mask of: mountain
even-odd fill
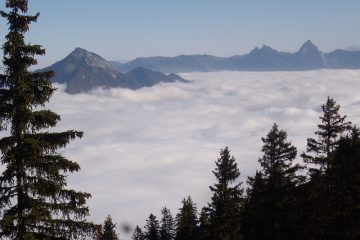
[[[166,75],[160,72],[156,72],[145,68],[143,67],[138,67],[126,73],[126,77],[129,83],[129,88],[133,89],[137,89],[143,87],[149,87],[154,85],[160,82],[168,82],[170,83],[175,81],[186,82],[188,82],[179,76],[175,74],[172,74]]]
[[[282,67],[286,69],[289,63],[286,58],[290,57],[288,53],[280,52],[268,46],[264,45],[260,48],[256,47],[249,53],[241,56],[237,55],[226,59],[226,65],[223,65],[226,70],[240,70],[261,71],[268,71]]]
[[[323,53],[309,40],[308,41],[304,43],[297,53],[293,56],[294,58],[294,62],[299,69],[307,70],[311,69],[315,69],[326,68],[327,66],[326,59]]]
[[[214,71],[225,70],[256,71],[281,71],[279,70],[294,71],[309,70],[326,68],[333,69],[345,68],[346,69],[360,69],[360,51],[338,50],[328,53],[324,53],[319,50],[315,44],[308,40],[302,45],[298,51],[293,53],[277,51],[269,46],[264,45],[260,48],[256,47],[250,53],[243,55],[237,55],[225,58],[217,57],[209,55],[182,55],[175,57],[158,57],[138,58],[132,61],[121,64],[117,63],[113,64],[114,68],[121,72],[126,72],[137,67],[143,67],[158,71],[165,73],[170,72]]]
[[[360,69],[360,51],[355,51],[339,50],[335,50],[335,51],[325,54],[325,56],[327,63],[331,68],[336,69]]]
[[[180,81],[185,82],[187,81],[175,74],[166,75],[160,72],[156,72],[142,67],[138,67],[127,73],[122,73],[114,69],[111,63],[100,56],[96,54],[80,48],[77,48],[62,60],[42,70],[51,70],[55,72],[55,76],[51,80],[60,84],[67,83],[66,91],[71,94],[86,92],[97,87],[108,87],[106,88],[117,87],[135,89],[152,86],[161,82],[171,82]]]
[[[162,72],[166,73],[177,72],[205,71],[211,71],[217,68],[217,67],[222,60],[222,58],[212,56],[208,55],[182,55],[175,57],[156,57],[142,58],[138,58],[133,61],[124,63],[123,64],[113,63],[114,68],[115,68],[122,72],[126,72],[137,67],[145,67],[153,70]]]
[[[359,46],[353,45],[355,46],[350,46],[343,50],[352,51],[360,51],[360,46]]]

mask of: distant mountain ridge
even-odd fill
[[[182,55],[174,57],[158,57],[138,58],[132,61],[124,63],[112,63],[114,68],[121,72],[126,72],[137,67],[144,67],[155,71],[159,71],[164,73],[173,72],[212,71],[227,70],[250,71],[291,71],[312,70],[325,68],[332,69],[360,69],[360,51],[341,50],[337,50],[327,53],[322,52],[308,39],[300,48],[297,52],[291,53],[278,51],[268,46],[264,45],[260,48],[256,47],[250,53],[243,55],[237,55],[230,57],[217,57],[209,55]]]
[[[81,48],[77,48],[62,60],[42,70],[51,70],[55,72],[55,76],[50,80],[61,84],[66,83],[66,92],[73,94],[84,92],[86,92],[97,87],[104,87],[108,88],[117,87],[133,89],[138,89],[144,87],[150,87],[161,82],[176,82],[174,81],[188,82],[176,74],[166,74],[141,67],[136,67],[130,71],[124,74],[113,68],[111,63],[98,55]]]

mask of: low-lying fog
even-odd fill
[[[101,223],[109,212],[118,225],[124,223],[144,225],[144,221],[151,212],[160,217],[160,208],[166,205],[175,215],[182,199],[190,194],[200,210],[212,196],[208,186],[214,183],[213,170],[221,148],[228,146],[237,160],[243,182],[259,167],[257,160],[261,155],[261,137],[265,136],[274,122],[288,132],[288,137],[298,148],[298,154],[305,150],[306,138],[314,136],[322,105],[328,96],[334,97],[341,106],[341,113],[348,115],[348,119],[355,124],[360,124],[360,70],[322,70],[302,72],[234,72],[184,73],[180,76],[193,81],[189,84],[180,83],[159,85],[134,91],[125,89],[95,90],[88,94],[71,95],[65,94],[62,85],[47,106],[61,115],[62,120],[56,130],[74,129],[83,130],[85,134],[84,138],[71,143],[62,153],[81,164],[82,168],[81,172],[70,176],[69,185],[77,189],[90,192],[93,196],[89,203],[91,211],[91,219]]]

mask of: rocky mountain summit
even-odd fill
[[[327,53],[322,53],[314,43],[308,39],[300,48],[297,52],[291,53],[278,51],[266,45],[259,47],[255,47],[250,53],[243,55],[235,55],[231,57],[224,58],[207,55],[180,55],[176,57],[157,57],[139,58],[129,62],[122,63],[114,62],[110,62],[98,55],[81,48],[77,48],[62,60],[44,69],[45,70],[53,70],[56,74],[52,81],[68,85],[66,91],[72,94],[85,92],[97,87],[103,87],[108,88],[115,87],[135,89],[152,86],[162,82],[188,82],[176,74],[170,74],[177,72],[184,72],[203,71],[201,72],[228,70],[239,71],[297,71],[321,69],[360,69],[360,51],[354,50],[337,50]]]
[[[160,72],[156,72],[142,67],[137,67],[125,74],[118,71],[113,68],[110,62],[98,55],[81,48],[77,48],[62,60],[42,70],[51,70],[55,72],[55,76],[51,80],[56,83],[67,84],[66,91],[71,94],[86,92],[97,87],[107,87],[105,88],[117,87],[135,89],[146,87],[150,87],[161,82],[174,82],[176,81],[187,82],[176,74],[165,74]]]
[[[360,69],[360,50],[336,50],[329,53],[322,53],[314,43],[308,39],[300,48],[297,52],[291,53],[278,51],[264,44],[261,48],[256,47],[249,53],[242,55],[235,55],[230,57],[224,58],[207,55],[182,55],[174,57],[158,57],[140,58],[122,64],[118,63],[114,63],[114,67],[121,72],[125,72],[136,67],[143,67],[162,72],[173,72],[212,71],[226,70],[247,71],[296,71],[320,69],[324,68],[333,69]]]

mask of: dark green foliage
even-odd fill
[[[175,222],[169,209],[165,207],[163,207],[161,211],[162,217],[161,221],[160,234],[160,239],[163,240],[171,240],[175,239],[176,231],[175,226]]]
[[[331,198],[334,185],[330,172],[329,172],[334,162],[334,151],[339,147],[339,141],[351,128],[351,123],[346,121],[346,116],[342,116],[339,114],[340,106],[336,104],[335,100],[329,97],[326,102],[322,107],[323,114],[320,118],[321,122],[318,126],[318,130],[314,133],[317,135],[317,140],[309,137],[307,144],[307,150],[308,154],[303,153],[302,156],[305,162],[309,164],[309,172],[311,177],[311,181],[305,185],[304,191],[307,196],[302,212],[306,213],[309,225],[304,222],[303,230],[311,234],[307,237],[313,237],[317,239],[328,239],[330,236],[330,232],[329,228],[332,228],[331,220],[334,209],[333,208],[333,199]],[[310,209],[306,207],[310,205]]]
[[[323,115],[319,117],[321,122],[318,126],[318,130],[314,133],[317,135],[317,139],[312,138],[308,138],[307,143],[307,154],[304,153],[301,155],[306,163],[312,164],[318,167],[310,167],[310,174],[313,176],[324,172],[330,167],[331,163],[331,154],[333,150],[337,147],[339,138],[347,131],[351,129],[351,123],[346,121],[346,116],[341,116],[339,113],[340,105],[337,105],[335,100],[328,97],[327,101],[322,107]]]
[[[71,239],[84,237],[94,229],[94,225],[86,222],[85,218],[88,214],[88,209],[85,205],[90,194],[66,188],[66,174],[79,171],[80,166],[58,154],[57,150],[64,147],[74,138],[82,137],[84,133],[73,130],[59,133],[50,133],[45,129],[55,126],[60,120],[60,116],[49,110],[42,110],[55,90],[49,80],[53,76],[53,72],[29,72],[27,68],[37,63],[34,56],[45,54],[45,50],[38,45],[25,44],[24,34],[29,30],[30,23],[36,21],[39,15],[32,16],[26,15],[28,8],[28,0],[5,0],[6,7],[11,8],[9,12],[0,12],[2,17],[7,18],[9,29],[3,48],[5,72],[0,75],[0,128],[5,129],[10,126],[10,136],[0,139],[1,162],[5,170],[0,177],[0,238],[8,237],[12,239],[24,240],[35,239]]]
[[[258,160],[262,167],[262,171],[257,173],[254,178],[249,178],[250,189],[248,191],[248,199],[247,199],[244,212],[246,230],[244,231],[245,239],[257,239],[261,238],[270,240],[293,239],[296,232],[296,221],[297,215],[295,198],[293,196],[295,189],[302,181],[302,177],[297,176],[296,172],[302,168],[298,165],[293,165],[293,160],[295,159],[297,152],[296,148],[287,141],[287,135],[285,131],[279,129],[275,123],[272,128],[265,138],[261,138],[264,144],[262,149],[264,156]]]
[[[158,220],[155,218],[157,217],[152,214],[151,213],[149,217],[146,221],[145,229],[146,231],[144,235],[146,240],[159,240],[160,238],[160,232],[159,234],[160,229]]]
[[[99,240],[119,240],[118,235],[116,231],[116,224],[114,224],[110,215],[105,219],[103,226],[102,225],[102,230],[100,235]]]
[[[360,134],[359,129],[354,128],[350,136],[340,139],[338,143],[338,147],[334,152],[334,156],[332,164],[328,171],[329,176],[332,187],[329,194],[330,204],[329,226],[326,230],[327,239],[332,239],[351,240],[360,239]]]
[[[209,240],[211,237],[210,232],[211,234],[211,229],[210,214],[208,208],[203,208],[200,214],[199,221],[198,239],[201,240]]]
[[[332,161],[330,166],[323,174],[312,177],[310,181],[299,187],[297,195],[301,213],[298,223],[298,239],[343,240],[352,240],[359,239],[360,235],[360,169],[360,146],[359,131],[354,127],[352,134],[339,139],[337,143],[337,148],[332,151],[331,156]]]
[[[265,206],[265,200],[266,180],[261,172],[257,171],[254,177],[249,177],[247,182],[249,186],[247,190],[247,197],[244,206],[244,211],[242,221],[242,230],[244,239],[247,240],[267,239],[267,233],[262,228],[268,224],[268,220],[266,216]]]
[[[197,216],[197,209],[190,196],[186,199],[183,199],[182,204],[184,205],[179,209],[179,213],[177,214],[176,221],[177,228],[176,235],[176,240],[193,240],[197,239],[197,232],[198,228],[197,223],[198,223]]]
[[[144,240],[145,238],[144,234],[139,226],[137,225],[131,238],[133,240]]]
[[[220,151],[220,157],[215,163],[216,167],[213,172],[218,182],[209,187],[213,193],[212,200],[208,207],[210,215],[211,233],[211,238],[221,240],[232,240],[241,239],[241,233],[240,220],[243,203],[243,191],[241,187],[241,183],[236,183],[237,178],[241,175],[234,157],[230,153],[228,147],[226,147]]]
[[[308,139],[308,152],[314,155],[303,154],[304,159],[310,166],[311,178],[307,179],[298,173],[306,168],[294,163],[298,151],[287,139],[287,133],[274,124],[266,137],[262,138],[263,144],[263,155],[259,160],[261,171],[257,171],[254,177],[248,177],[248,186],[246,199],[242,197],[243,192],[236,180],[240,175],[234,157],[230,155],[228,148],[221,150],[220,157],[216,163],[216,168],[213,172],[218,182],[209,188],[213,191],[212,201],[208,206],[203,208],[198,222],[196,208],[190,197],[183,200],[183,206],[177,216],[177,234],[175,239],[216,240],[238,239],[257,240],[360,240],[360,130],[355,127],[350,127],[350,123],[338,114],[339,107],[332,98],[328,98],[327,103],[323,106],[324,116],[320,117],[322,123],[318,125],[319,129],[316,133],[318,140]]]
[[[284,130],[279,130],[277,124],[274,124],[269,132],[266,137],[262,139],[263,144],[262,151],[264,154],[262,158],[259,158],[259,163],[261,164],[263,173],[265,178],[276,177],[281,177],[280,174],[293,175],[295,171],[291,171],[281,172],[291,168],[292,162],[295,158],[297,154],[296,146],[295,148],[290,142],[287,142],[287,134]]]
[[[348,136],[339,139],[337,148],[331,153],[332,163],[322,176],[313,177],[307,185],[307,200],[304,211],[308,211],[307,221],[302,222],[304,232],[309,234],[303,234],[308,238],[332,240],[336,240],[340,239],[347,240],[352,240],[359,239],[360,235],[360,144],[359,133],[358,129],[354,128],[352,134]]]

